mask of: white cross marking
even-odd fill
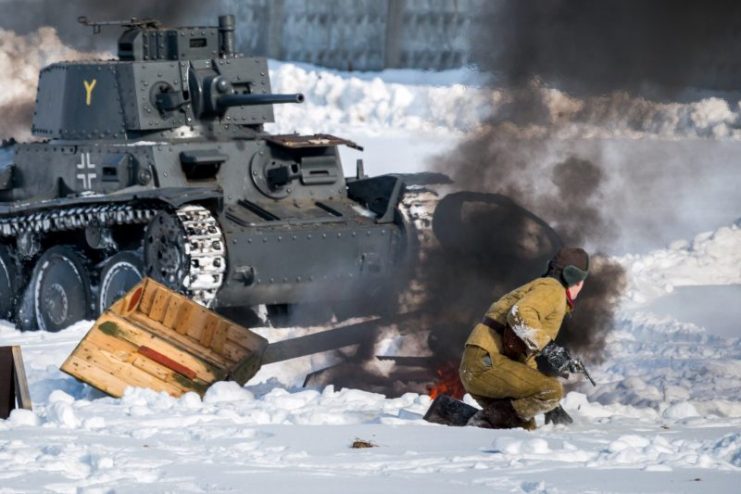
[[[95,170],[96,165],[91,162],[90,157],[90,153],[82,153],[80,156],[81,162],[76,165],[77,169],[83,172],[77,174],[76,178],[81,180],[84,189],[89,190],[92,188],[92,182],[97,176],[97,174],[92,172],[85,173],[86,170]]]

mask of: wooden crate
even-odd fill
[[[121,397],[128,386],[144,387],[178,396],[190,391],[203,395],[210,384],[222,380],[233,380],[243,385],[259,370],[262,355],[267,345],[267,340],[243,327],[224,318],[149,278],[145,278],[122,298],[105,311],[61,367],[63,371],[114,397]]]

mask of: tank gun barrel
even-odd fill
[[[218,97],[217,102],[217,108],[221,113],[230,107],[239,106],[247,106],[268,104],[301,103],[304,101],[304,95],[300,93],[294,93],[290,94],[229,94]]]

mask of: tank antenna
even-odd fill
[[[85,26],[92,27],[94,34],[100,34],[102,26],[120,26],[128,28],[158,28],[162,26],[160,21],[152,19],[138,19],[133,17],[129,20],[107,21],[91,21],[85,16],[79,16],[77,20],[81,24]]]

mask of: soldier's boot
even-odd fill
[[[513,407],[510,399],[496,399],[487,404],[487,406],[480,410],[470,418],[467,425],[485,428],[499,429],[520,428],[524,428],[531,430],[535,428],[535,424],[533,420],[522,420]]]
[[[555,425],[568,425],[573,423],[573,419],[560,405],[555,408],[545,413],[545,424],[553,423]]]
[[[445,425],[454,426],[465,426],[469,420],[477,411],[478,409],[444,394],[437,397],[433,402],[423,418],[429,422]]]

